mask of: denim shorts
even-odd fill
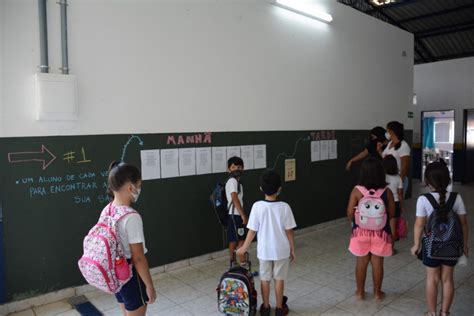
[[[243,223],[241,216],[235,215],[229,215],[227,230],[227,235],[229,243],[230,242],[234,242],[241,241],[245,240],[246,236],[246,229]]]
[[[134,311],[145,305],[149,299],[146,293],[146,287],[136,270],[134,266],[132,269],[133,277],[125,284],[119,292],[115,294],[116,298],[119,303],[124,304],[127,311]]]

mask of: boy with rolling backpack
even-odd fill
[[[246,231],[245,226],[248,220],[243,208],[243,187],[240,181],[244,168],[243,160],[239,157],[232,157],[228,159],[228,172],[229,176],[224,184],[218,182],[210,198],[219,221],[227,233],[227,238],[229,245],[230,266],[234,264],[235,257],[234,253],[237,247],[242,246],[246,236]]]

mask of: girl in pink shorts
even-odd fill
[[[347,209],[347,215],[352,224],[352,234],[349,246],[349,251],[357,257],[356,268],[356,282],[357,286],[355,294],[359,299],[364,299],[365,295],[365,283],[368,265],[370,262],[373,272],[374,294],[376,300],[380,301],[385,297],[385,293],[381,290],[383,278],[383,267],[384,257],[392,256],[392,240],[390,226],[390,218],[393,218],[395,214],[395,204],[392,192],[386,188],[385,173],[383,166],[380,160],[375,158],[368,158],[362,163],[361,170],[361,177],[359,185],[354,188],[351,193]],[[376,199],[383,201],[383,205],[368,205],[367,207],[372,206],[374,211],[381,209],[385,209],[386,214],[381,217],[385,222],[380,220],[372,225],[380,228],[376,230],[360,227],[366,225],[368,219],[361,217],[360,221],[356,221],[355,217],[357,208],[360,202],[368,191],[375,196],[378,191],[381,197]]]

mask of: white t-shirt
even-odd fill
[[[416,214],[417,217],[426,217],[430,216],[434,209],[428,200],[425,196],[422,195],[417,199]],[[453,207],[453,211],[460,215],[466,214],[465,206],[462,199],[458,193]],[[439,193],[434,192],[430,192],[438,203],[439,203]],[[448,201],[450,194],[449,191],[446,195],[446,202]]]
[[[238,198],[242,207],[243,207],[243,186],[234,178],[230,178],[227,182],[225,186],[226,197],[228,202],[229,213],[231,216],[234,212],[234,215],[240,216],[240,212],[236,209],[234,211],[234,206],[230,207],[232,200],[231,193],[236,192],[234,193],[238,193]],[[237,192],[239,192],[238,187],[240,185],[240,193]]]
[[[411,152],[410,148],[407,142],[403,140],[401,143],[400,147],[397,149],[395,149],[395,146],[391,148],[389,147],[392,145],[392,141],[390,141],[385,149],[382,154],[383,157],[390,155],[394,156],[397,162],[399,173],[401,172],[401,157],[410,156],[410,152]]]
[[[129,260],[132,256],[129,244],[143,243],[144,253],[148,253],[145,245],[145,241],[143,229],[143,224],[141,216],[137,213],[127,215],[121,219],[118,223],[119,236],[124,252],[125,257]],[[129,207],[127,206],[118,206],[121,207]]]
[[[261,260],[279,260],[289,258],[290,254],[290,246],[286,231],[296,227],[295,220],[291,208],[287,203],[279,201],[259,201],[254,203],[251,210],[247,228],[257,232],[257,257]]]
[[[393,194],[394,200],[395,202],[399,202],[398,190],[401,189],[403,190],[403,184],[400,176],[398,175],[388,175],[387,173],[386,178],[386,182],[388,183],[388,187],[389,187]]]

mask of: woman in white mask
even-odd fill
[[[399,173],[403,183],[404,196],[405,196],[408,188],[408,175],[410,163],[411,155],[411,150],[409,145],[404,139],[404,127],[402,123],[396,121],[392,121],[387,124],[387,131],[386,136],[389,141],[387,147],[383,150],[382,155],[384,157],[390,155],[394,156],[397,162]]]

